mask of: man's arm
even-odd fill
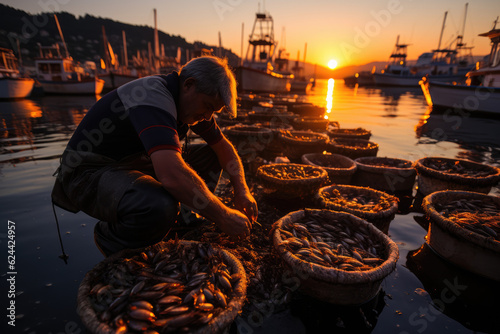
[[[258,212],[257,204],[254,198],[251,194],[245,179],[244,170],[239,156],[234,147],[224,135],[223,138],[211,147],[215,152],[221,166],[229,175],[234,189],[235,197],[234,199],[236,208],[247,215],[247,216],[252,222],[257,220]]]
[[[152,153],[151,157],[157,178],[162,184],[164,188],[181,202],[196,210],[202,215],[208,219],[216,223],[222,231],[229,235],[236,236],[245,236],[250,234],[251,223],[247,217],[238,211],[227,207],[208,189],[205,183],[184,161],[180,153],[173,150],[159,150]]]

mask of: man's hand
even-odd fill
[[[228,208],[227,213],[222,217],[217,222],[218,227],[225,233],[232,237],[247,237],[250,233],[252,226],[252,222],[243,214],[240,211]]]
[[[258,217],[258,209],[256,201],[249,191],[246,191],[238,194],[235,194],[234,201],[235,208],[245,214],[252,223],[256,221]]]

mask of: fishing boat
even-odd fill
[[[391,53],[389,61],[381,73],[373,73],[373,79],[376,85],[394,85],[399,86],[416,85],[418,84],[418,80],[412,76],[410,67],[406,64],[407,52],[407,48],[409,44],[399,44],[399,36],[398,34],[393,52]]]
[[[25,98],[31,93],[34,83],[34,79],[21,76],[18,66],[18,61],[11,49],[0,48],[0,99],[18,99]]]
[[[36,73],[36,77],[42,88],[44,93],[49,94],[69,94],[98,95],[102,92],[104,84],[103,80],[85,70],[82,66],[76,64],[72,58],[68,56],[62,56],[58,44],[51,46],[39,46],[40,52],[40,57],[35,58]]]
[[[239,84],[239,88],[244,91],[274,93],[283,93],[290,91],[290,80],[293,79],[293,74],[285,73],[281,73],[275,70],[275,65],[273,61],[277,44],[274,38],[274,25],[272,16],[268,13],[257,12],[252,31],[249,40],[249,45],[247,49],[247,53],[242,65],[237,68],[237,73]]]
[[[69,54],[60,25],[56,15],[54,14],[55,21],[64,47],[64,54],[63,56],[58,44],[50,46],[43,46],[39,45],[39,57],[35,58],[36,77],[42,88],[45,94],[98,95],[103,91],[104,80],[98,78],[95,74],[95,64],[92,65],[93,69],[86,68],[76,63]]]
[[[441,82],[461,82],[465,81],[465,74],[473,68],[472,54],[470,53],[471,47],[466,47],[463,41],[463,32],[465,25],[465,19],[467,11],[467,4],[466,6],[462,33],[447,47],[442,48],[441,45],[447,14],[447,12],[445,12],[440,36],[437,49],[432,50],[432,52],[426,52],[420,55],[415,65],[411,67],[406,66],[406,49],[407,45],[402,44],[398,46],[398,41],[396,44],[396,51],[391,54],[392,61],[383,72],[373,74],[376,85],[411,86],[418,87],[420,81],[425,75],[433,80]],[[453,48],[453,46],[456,40],[456,44]]]
[[[457,84],[437,82],[425,76],[420,82],[420,84],[428,105],[437,108],[450,108],[453,110],[459,110],[471,112],[482,112],[500,114],[500,29],[496,29],[496,20],[493,29],[485,33],[480,34],[479,36],[488,37],[491,41],[491,52],[486,62],[477,62],[476,69],[467,73],[467,79],[465,84]]]

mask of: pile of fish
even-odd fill
[[[340,219],[335,219],[324,213],[313,213],[306,211],[305,217],[300,220],[289,224],[279,230],[281,240],[277,246],[279,251],[288,251],[298,258],[306,262],[347,271],[363,271],[372,269],[383,263],[385,255],[384,245],[374,239],[368,227],[356,226]]]
[[[456,174],[464,176],[475,177],[483,177],[495,174],[495,170],[486,166],[483,168],[472,168],[464,166],[464,163],[458,160],[454,161],[447,159],[427,159],[423,161],[424,165],[435,170],[450,174]]]
[[[283,180],[294,180],[311,178],[320,177],[322,174],[322,169],[313,167],[305,165],[289,164],[270,164],[272,165],[267,165],[260,168],[260,173],[269,177],[275,178]]]
[[[321,192],[321,197],[328,203],[347,208],[372,212],[379,212],[390,208],[395,198],[389,195],[375,196],[371,196],[367,194],[361,194],[357,191],[346,189],[329,189],[331,190]]]
[[[468,230],[486,237],[490,237],[500,242],[500,206],[492,201],[481,200],[477,199],[464,199],[466,198],[450,201],[444,204],[435,204],[436,208],[441,215]]]
[[[225,309],[233,294],[233,287],[241,279],[241,275],[225,264],[220,254],[214,250],[210,244],[198,243],[181,243],[177,241],[169,241],[149,248],[145,251],[129,258],[121,258],[109,264],[102,274],[102,278],[92,288],[88,297],[99,320],[113,328],[116,333],[142,332],[157,333],[176,331],[188,332],[193,329],[207,324]]]

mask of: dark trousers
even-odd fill
[[[143,155],[131,157],[119,162],[110,162],[91,155],[82,157],[78,156],[79,165],[75,168],[68,168],[70,159],[68,155],[75,152],[64,153],[60,173],[60,179],[63,191],[73,206],[99,220],[94,229],[96,242],[103,253],[109,255],[120,250],[128,248],[139,248],[154,244],[169,236],[173,237],[175,233],[170,233],[188,213],[190,209],[196,209],[196,205],[181,209],[180,203],[175,199],[175,194],[171,194],[162,187],[161,183],[156,180],[150,157]],[[204,180],[210,190],[214,191],[221,173],[221,168],[214,151],[206,144],[191,145],[183,154],[184,159]],[[66,208],[55,200],[56,205]]]

